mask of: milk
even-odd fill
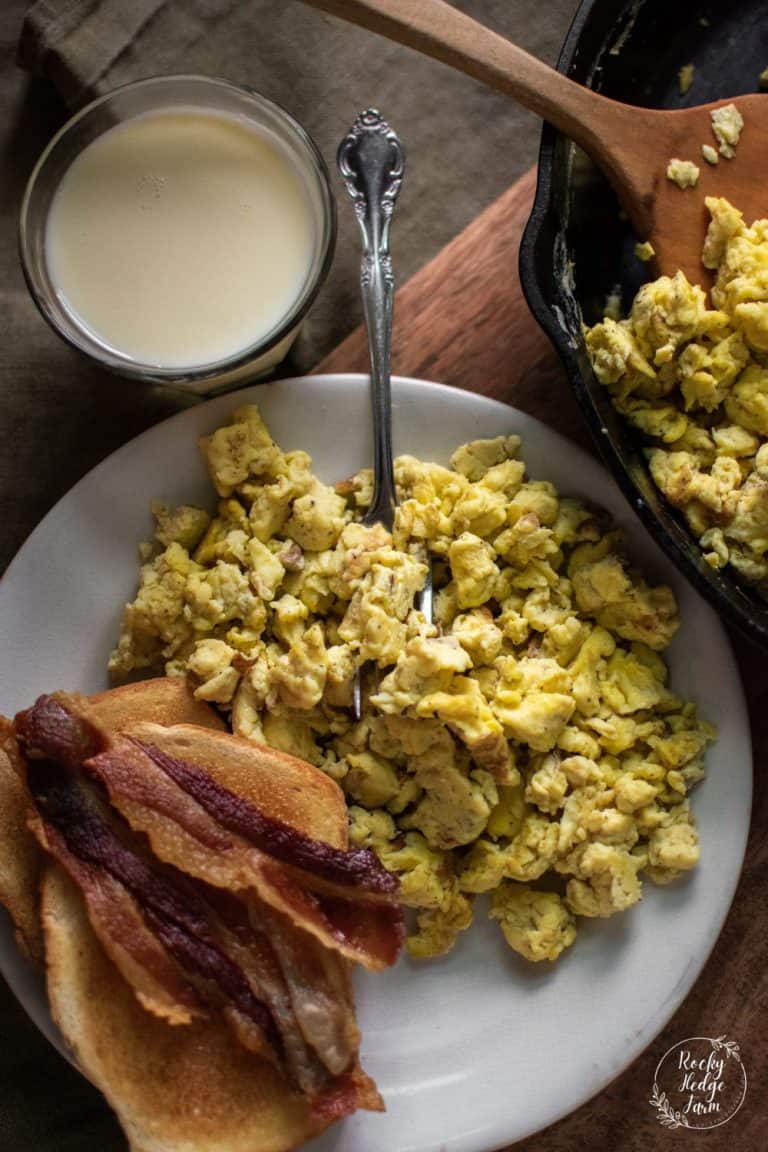
[[[305,285],[317,242],[315,218],[304,178],[276,139],[241,120],[214,112],[173,108],[141,115],[115,126],[89,144],[66,171],[52,199],[45,235],[46,260],[55,291],[68,312],[103,345],[138,362],[164,368],[192,368],[231,357],[262,340],[281,325]]]

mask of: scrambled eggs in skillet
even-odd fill
[[[702,257],[705,267],[717,271],[709,305],[703,288],[690,284],[681,271],[642,286],[625,321],[607,318],[586,332],[586,342],[597,378],[608,388],[615,406],[648,441],[646,454],[652,478],[669,501],[682,512],[712,568],[729,568],[768,597],[768,219],[746,226],[742,216],[727,200],[709,197],[705,201],[711,217]]]
[[[155,506],[155,541],[145,547],[137,598],[129,605],[109,668],[118,679],[147,668],[192,677],[197,696],[228,711],[234,731],[305,758],[335,778],[348,796],[351,842],[371,847],[400,879],[403,899],[418,912],[408,948],[416,958],[444,954],[472,920],[475,894],[491,893],[491,910],[511,948],[532,961],[553,960],[575,940],[578,917],[605,917],[631,907],[641,896],[643,877],[662,885],[697,863],[700,846],[687,792],[703,775],[703,751],[715,732],[670,688],[662,653],[678,628],[677,605],[668,587],[651,587],[627,565],[618,536],[594,511],[558,494],[550,483],[527,480],[516,435],[476,441],[457,449],[448,468],[402,456],[395,463],[400,502],[393,534],[356,522],[371,498],[372,478],[367,470],[332,488],[314,477],[307,453],[280,451],[253,405],[201,443],[220,502],[214,519],[198,508]],[[435,620],[430,625],[413,604],[424,580],[427,548],[435,568]],[[356,668],[370,661],[376,668],[359,723],[350,709]]]

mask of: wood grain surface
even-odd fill
[[[541,1133],[515,1145],[515,1152],[662,1152],[706,1145],[707,1152],[759,1152],[768,1146],[768,763],[768,659],[739,636],[732,636],[747,694],[755,753],[755,803],[744,871],[726,925],[696,985],[662,1034],[605,1090],[570,1116]],[[430,379],[497,398],[533,414],[565,434],[591,447],[586,429],[557,358],[528,311],[518,279],[517,258],[520,235],[530,209],[536,175],[531,170],[396,293],[393,372]],[[706,1131],[670,1130],[660,1126],[648,1101],[657,1062],[670,1046],[689,1037],[725,1035],[739,1043],[749,1085],[743,1107],[726,1125]],[[315,369],[319,371],[368,371],[365,334],[358,329]],[[595,985],[594,1013],[600,1013],[600,989]]]

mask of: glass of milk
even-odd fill
[[[335,241],[335,205],[323,159],[308,134],[286,111],[256,93],[221,80],[195,76],[167,76],[140,81],[115,90],[85,107],[52,139],[29,179],[20,214],[20,252],[28,286],[43,316],[66,341],[113,372],[206,394],[227,390],[270,373],[287,352],[328,271]]]

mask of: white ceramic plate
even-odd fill
[[[454,447],[467,439],[520,432],[531,476],[553,481],[559,490],[606,506],[625,529],[631,553],[652,579],[669,581],[679,598],[683,623],[670,652],[674,686],[720,726],[720,739],[708,756],[709,777],[694,795],[703,848],[701,865],[688,879],[661,890],[648,884],[642,905],[611,920],[583,923],[576,944],[555,966],[532,966],[510,952],[497,928],[482,914],[448,957],[421,966],[404,960],[384,975],[360,974],[357,982],[364,1062],[387,1100],[386,1115],[358,1114],[313,1143],[313,1152],[486,1152],[543,1128],[596,1094],[649,1044],[691,989],[721,928],[737,883],[748,829],[751,795],[751,741],[739,676],[726,636],[713,611],[681,578],[642,528],[605,472],[587,455],[534,419],[494,401],[445,387],[399,378],[393,388],[395,450],[446,463]],[[256,401],[281,446],[310,450],[319,476],[330,482],[350,475],[372,459],[367,380],[359,375],[299,379],[260,386],[195,407],[150,430],[115,453],[64,497],[26,542],[0,586],[0,632],[4,640],[5,673],[0,710],[13,714],[42,692],[62,687],[93,692],[106,686],[105,665],[117,633],[122,603],[135,593],[138,542],[151,534],[150,500],[211,503],[211,490],[194,441],[212,430],[238,405]],[[0,968],[36,1023],[58,1044],[40,987],[23,966],[5,923],[0,938]]]

